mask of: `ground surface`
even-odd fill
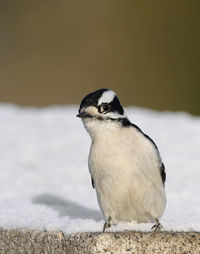
[[[64,234],[80,232],[101,232],[103,225],[103,219],[98,207],[95,191],[91,186],[87,165],[87,160],[90,143],[90,138],[84,129],[80,120],[76,117],[78,106],[69,107],[52,107],[39,109],[33,108],[22,108],[10,105],[0,104],[0,194],[0,228],[5,229],[21,228],[39,230],[55,230],[64,232]],[[164,230],[185,231],[200,231],[200,187],[199,183],[200,175],[200,159],[199,155],[200,147],[200,117],[196,117],[183,113],[159,112],[136,108],[128,108],[127,113],[130,120],[141,127],[143,131],[152,137],[158,146],[165,164],[167,175],[166,190],[168,198],[166,210],[162,219]],[[148,224],[135,225],[130,223],[123,225],[113,226],[110,231],[123,230],[132,230],[149,231],[152,225]]]
[[[19,230],[11,230],[9,231],[0,231],[0,253],[7,253],[12,254],[25,253],[29,254],[36,253],[52,254],[54,253],[59,254],[63,253],[72,254],[94,254],[98,253],[101,254],[105,253],[110,254],[127,254],[131,253],[148,254],[154,254],[159,253],[166,254],[200,254],[200,233],[178,233],[164,232],[160,233],[130,232],[100,233],[78,233],[65,236],[58,232],[47,232],[49,233],[34,231],[27,231],[23,232]]]

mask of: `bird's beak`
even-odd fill
[[[81,118],[81,113],[80,113],[75,116]]]

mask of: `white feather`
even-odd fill
[[[106,90],[108,91],[103,92],[102,96],[99,98],[98,105],[102,104],[103,103],[109,103],[114,99],[115,95],[116,95],[114,91],[110,90]]]
[[[154,222],[156,218],[160,218],[164,211],[166,203],[166,197],[164,188],[159,171],[160,163],[157,153],[153,144],[136,129],[132,127],[121,128],[117,123],[103,122],[105,121],[100,122],[93,120],[89,120],[84,122],[86,128],[92,138],[92,143],[89,158],[89,169],[95,184],[99,205],[104,215],[107,219],[111,216],[112,222],[123,221]]]

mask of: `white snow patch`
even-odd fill
[[[0,104],[0,117],[1,121],[0,128],[0,228],[24,228],[44,230],[59,230],[65,233],[102,231],[103,219],[97,203],[95,190],[91,188],[91,183],[87,165],[87,161],[90,144],[90,137],[84,129],[80,119],[76,118],[78,107],[74,106],[40,108],[22,108],[12,105]],[[200,117],[194,117],[185,113],[175,113],[167,112],[163,113],[137,108],[127,108],[127,114],[130,120],[141,127],[143,131],[152,137],[158,146],[166,167],[167,177],[166,187],[167,199],[167,207],[164,215],[161,220],[165,230],[192,231],[200,231],[200,165]],[[121,223],[113,227],[108,231],[131,230],[150,231],[152,224]]]

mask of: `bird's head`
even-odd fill
[[[89,94],[82,99],[79,110],[79,114],[76,116],[81,118],[86,128],[89,132],[89,134],[92,130],[106,125],[107,127],[116,125],[120,125],[120,122],[124,121],[125,119],[128,121],[124,113],[124,110],[117,96],[114,91],[107,89],[101,89],[96,91]]]

